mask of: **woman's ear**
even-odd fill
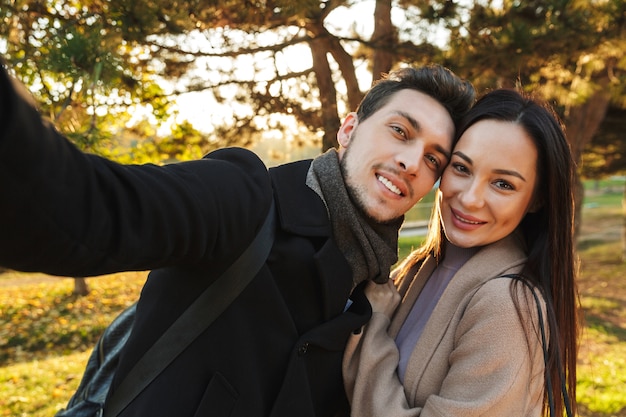
[[[539,198],[535,196],[534,198],[533,196],[533,200],[529,207],[528,212],[531,213],[535,213],[539,211],[543,206],[543,202],[542,199]]]
[[[352,112],[347,115],[342,124],[337,134],[337,140],[341,147],[348,148],[353,133],[356,128],[358,124],[358,115],[354,112]]]

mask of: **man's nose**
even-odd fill
[[[422,143],[418,142],[405,149],[397,155],[397,162],[403,172],[414,175],[419,171],[420,166],[423,162],[424,152],[424,147]]]

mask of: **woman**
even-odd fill
[[[558,416],[575,411],[576,360],[578,331],[573,236],[573,182],[574,168],[567,142],[556,118],[548,108],[513,91],[497,90],[484,95],[462,121],[450,163],[443,174],[425,246],[413,252],[393,274],[394,280],[382,285],[368,284],[366,291],[374,312],[370,322],[361,333],[352,336],[344,357],[344,378],[353,416],[539,416],[543,414]]]

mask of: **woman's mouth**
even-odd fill
[[[457,220],[457,221],[467,225],[481,225],[486,223],[486,222],[472,216],[468,216],[463,214],[459,211],[451,208],[451,211],[453,218]]]

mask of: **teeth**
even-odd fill
[[[391,181],[384,177],[378,174],[377,178],[380,182],[386,186],[389,190],[398,195],[401,195],[401,192],[399,188],[394,185]]]
[[[464,218],[462,218],[455,214],[454,216],[460,221],[464,223],[471,224],[480,224],[481,222],[470,221]]]

